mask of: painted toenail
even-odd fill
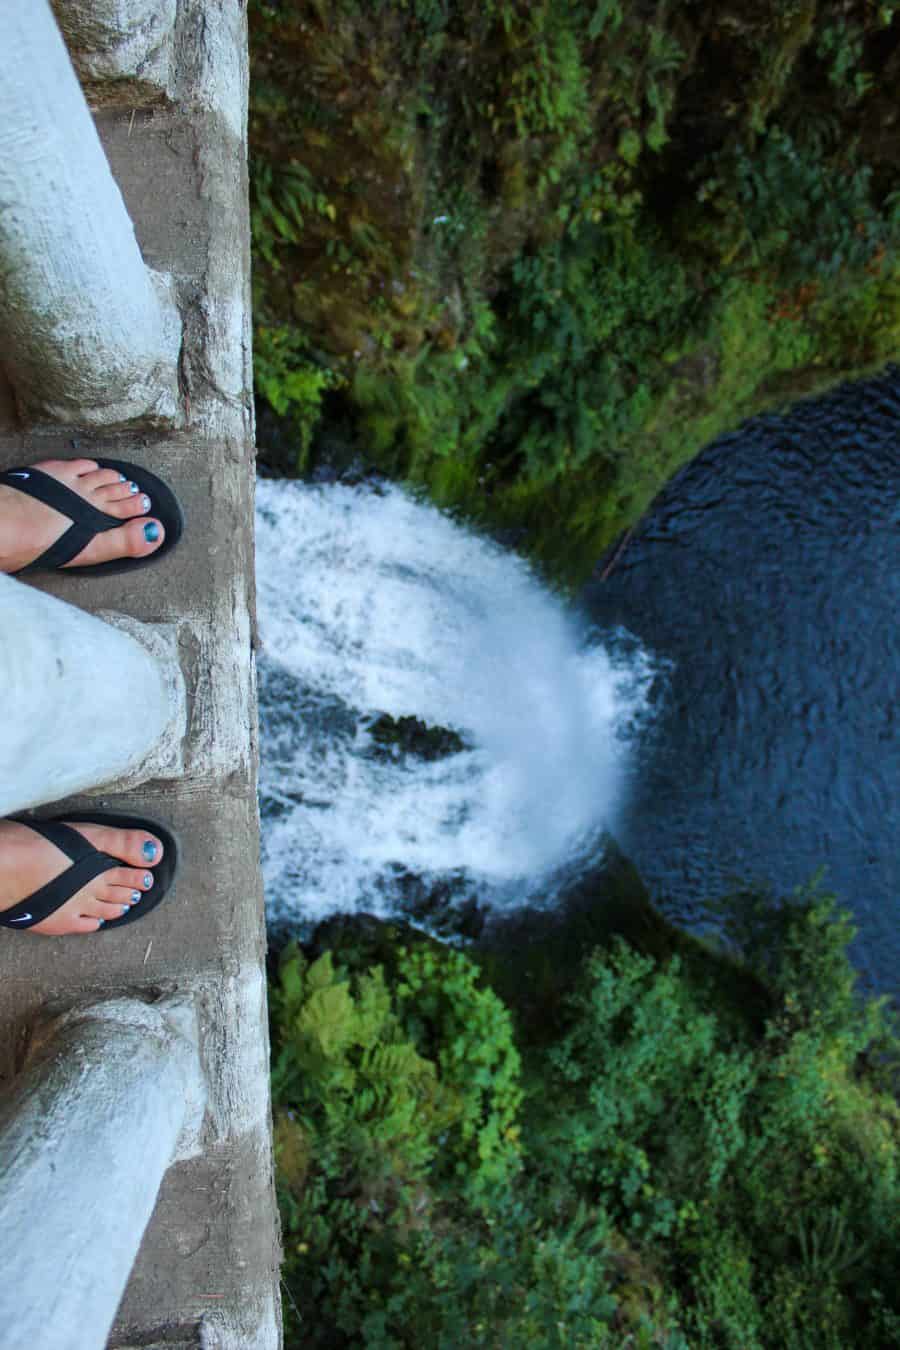
[[[147,839],[142,846],[142,853],[145,859],[150,863],[156,857],[157,849],[157,845],[153,842]]]
[[[119,483],[125,483],[127,480],[126,476],[122,474],[119,474],[118,479]]]
[[[142,893],[138,891],[132,891],[131,896],[131,904],[135,904],[139,902],[142,897]]]
[[[128,483],[129,487],[129,492],[133,495],[137,494],[139,490],[138,484],[132,481]]]
[[[101,919],[99,920],[98,921],[98,928],[102,928],[105,924],[105,920]]]
[[[143,881],[145,888],[149,889],[153,884],[154,878],[150,872],[144,874]]]
[[[147,542],[156,542],[160,536],[159,526],[151,522],[144,526],[144,536]]]
[[[141,502],[143,511],[146,513],[150,511],[152,504],[150,497],[146,495],[144,495]]]
[[[122,905],[122,914],[124,915],[128,913],[130,909],[130,905]]]

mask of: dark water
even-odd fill
[[[636,532],[607,581],[591,581],[582,599],[598,624],[622,623],[658,655],[671,661],[655,735],[646,742],[618,835],[667,913],[689,924],[698,918],[704,898],[725,892],[737,878],[765,881],[784,892],[805,881],[824,864],[826,883],[855,914],[859,935],[851,951],[865,984],[892,993],[900,986],[900,700],[900,370],[797,407],[788,416],[760,418],[710,447],[669,485]]]

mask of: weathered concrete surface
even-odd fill
[[[159,1185],[173,1155],[196,1153],[205,1104],[205,1087],[197,1050],[196,1014],[191,1002],[153,1004],[133,999],[114,999],[68,1012],[35,1038],[26,1071],[16,1079],[13,1095],[0,1106],[0,1270],[0,1335],[8,1347],[77,1350],[104,1344],[130,1271],[133,1254],[154,1208]],[[85,1235],[103,1236],[104,1259],[98,1263],[95,1247]]]
[[[130,616],[113,611],[106,611],[96,615],[104,622],[128,635],[145,648],[154,660],[164,682],[169,719],[159,739],[146,756],[126,773],[104,782],[101,786],[108,791],[124,791],[154,778],[181,778],[184,774],[184,740],[187,728],[187,696],[181,664],[178,626],[173,624],[144,624]],[[91,790],[98,790],[96,782]]]
[[[48,1],[30,0],[28,6],[0,5],[0,327],[6,371],[24,407],[47,421],[106,427],[148,419],[161,426],[174,424],[180,411],[178,381],[181,323],[166,270],[146,267],[137,246],[133,228],[111,173]]]
[[[185,778],[176,782],[156,780],[118,796],[107,793],[78,801],[143,812],[171,823],[181,842],[183,860],[174,895],[141,922],[101,937],[52,939],[0,931],[0,1094],[19,1066],[29,1027],[47,1007],[132,991],[190,994],[198,1003],[200,1043],[209,1096],[199,1155],[170,1167],[113,1328],[109,1346],[206,1346],[213,1350],[273,1350],[279,1342],[278,1249],[273,1191],[268,1092],[268,1045],[262,970],[264,942],[255,777],[257,759],[253,652],[253,445],[249,325],[249,248],[244,127],[246,107],[246,39],[243,0],[182,0],[173,51],[174,101],[153,111],[106,111],[99,115],[100,132],[149,265],[173,274],[186,323],[184,426],[173,434],[78,435],[77,454],[105,453],[147,464],[175,487],[188,521],[181,547],[158,565],[120,578],[37,578],[33,584],[95,613],[121,611],[141,621],[174,627],[188,690],[188,733],[184,744]],[[35,432],[18,424],[10,393],[0,379],[0,464],[75,454],[70,433]],[[96,717],[103,719],[103,670],[97,670]]]
[[[179,772],[187,714],[184,682],[172,634],[128,620],[116,627],[6,576],[0,576],[0,632],[12,638],[0,644],[0,681],[5,715],[0,720],[0,765],[18,765],[17,775],[0,774],[0,816],[112,780],[143,781],[152,773],[167,777]],[[97,686],[97,660],[122,676],[106,700],[103,720],[98,719],[91,703]],[[134,718],[135,705],[142,709],[141,719]]]
[[[170,94],[174,32],[177,7],[176,0],[51,0],[81,82],[94,96],[107,102],[125,103],[132,108],[137,101],[155,101]]]

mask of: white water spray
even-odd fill
[[[579,630],[565,606],[538,582],[523,561],[397,490],[261,481],[257,501],[257,570],[261,637],[260,694],[262,758],[263,861],[269,922],[298,928],[335,912],[392,913],[399,907],[403,877],[417,876],[425,887],[447,882],[487,904],[521,903],[569,860],[593,851],[621,795],[628,734],[644,706],[651,672],[640,653],[617,659]],[[375,744],[371,725],[383,714],[457,732],[464,748],[434,761]]]

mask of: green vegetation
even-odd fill
[[[679,935],[657,919],[633,879],[627,940],[599,910],[574,920],[578,941],[594,932],[581,960],[562,968],[553,940],[471,957],[394,926],[345,925],[339,950],[308,959],[295,945],[285,949],[272,995],[276,1153],[284,1230],[287,1345],[299,1347],[701,1347],[732,1350],[816,1350],[900,1346],[900,1301],[895,1280],[900,1248],[900,1111],[896,1098],[900,1048],[880,1003],[859,1000],[845,950],[852,933],[846,916],[814,889],[785,902],[748,892],[725,905],[714,947]]]
[[[733,0],[727,6],[680,0],[249,0],[252,42],[250,137],[257,392],[269,462],[288,473],[366,465],[515,540],[561,582],[578,580],[682,462],[744,417],[884,364],[900,346],[899,5],[873,0]],[[276,1152],[284,1235],[288,1346],[390,1348],[655,1347],[682,1350],[876,1350],[900,1344],[899,1052],[884,1007],[858,999],[846,955],[849,921],[815,890],[786,902],[750,893],[731,897],[706,945],[677,933],[658,919],[625,866],[558,931],[465,955],[404,929],[347,927],[332,950],[286,949],[271,991]],[[373,754],[443,754],[442,735],[408,718],[377,724]]]
[[[812,0],[737,0],[729,6],[613,0],[251,0],[252,63],[251,134],[257,387],[262,399],[282,418],[278,467],[303,473],[321,459],[368,464],[491,527],[503,527],[558,578],[577,579],[619,532],[638,517],[666,478],[710,439],[752,413],[878,366],[897,353],[900,324],[898,115],[893,94],[900,69],[900,27],[894,3],[848,0],[827,7]]]

